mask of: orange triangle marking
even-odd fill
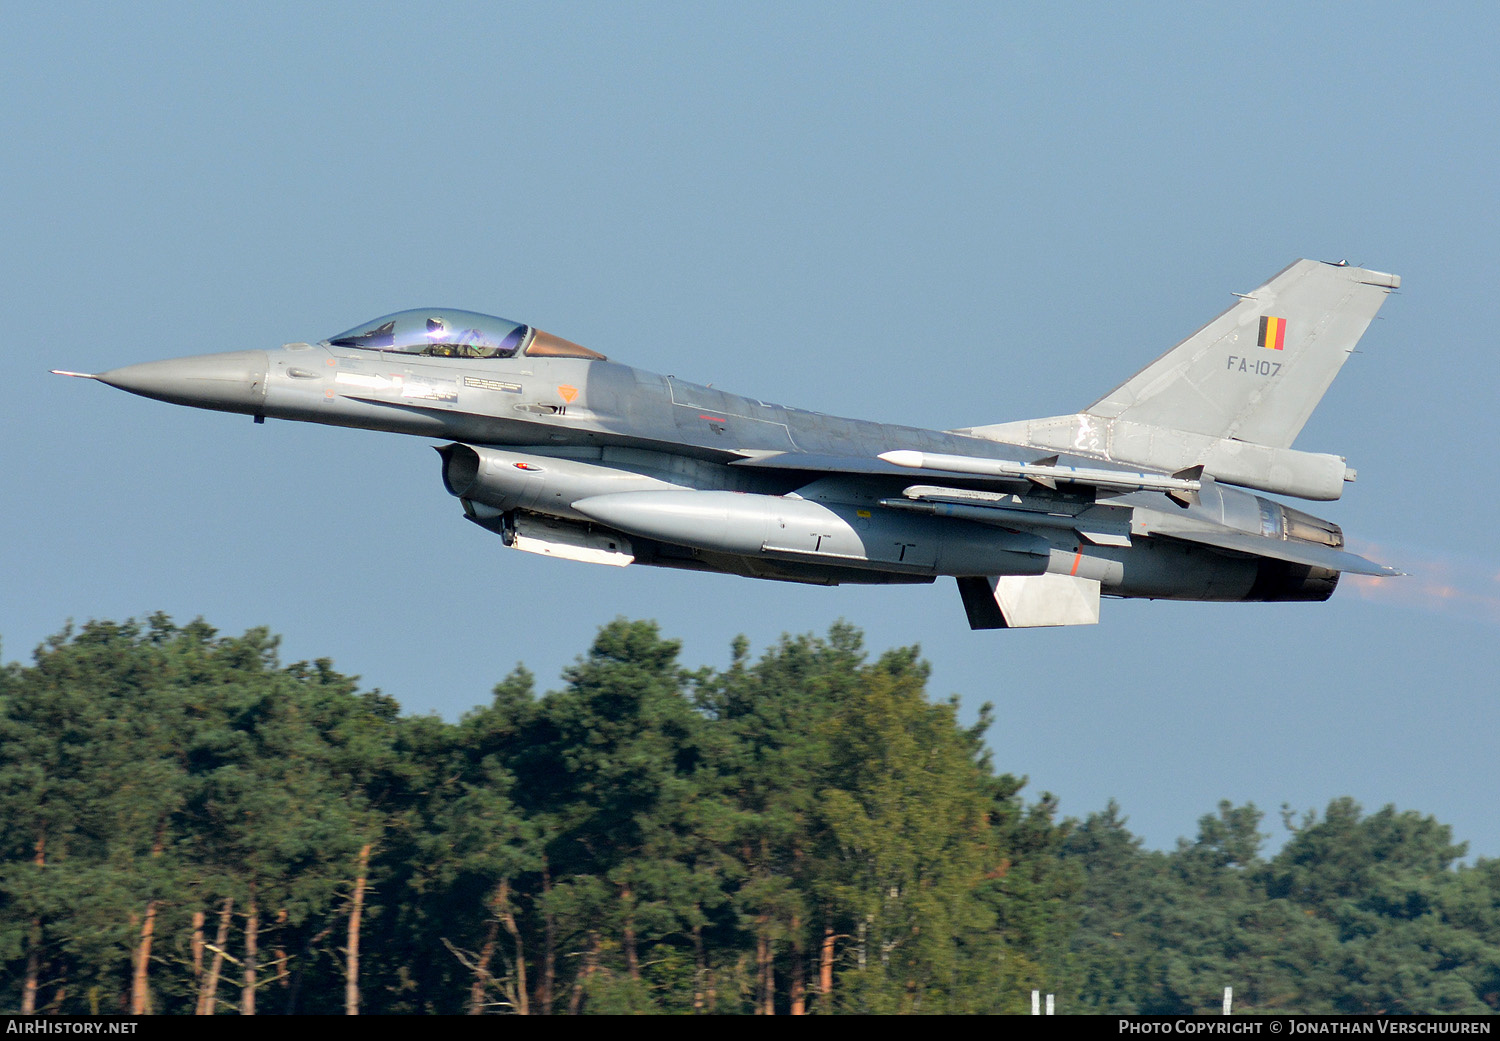
[[[560,385],[556,388],[565,403],[572,403],[577,396],[579,392],[578,388],[570,385]]]

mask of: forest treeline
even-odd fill
[[[913,648],[867,658],[858,631],[837,625],[824,637],[787,637],[753,661],[741,639],[726,670],[686,670],[652,622],[619,620],[605,627],[555,690],[539,695],[520,667],[496,687],[492,702],[456,722],[401,714],[397,703],[319,661],[282,666],[268,631],[224,637],[200,620],[180,627],[161,614],[141,623],[93,622],[49,639],[30,664],[0,670],[0,1009],[76,1013],[765,1013],[1024,1012],[1033,988],[1056,994],[1060,1012],[1216,1012],[1225,985],[1234,986],[1236,1011],[1391,1013],[1500,1010],[1500,861],[1464,865],[1446,825],[1390,807],[1368,816],[1348,799],[1295,821],[1281,851],[1265,859],[1259,812],[1224,803],[1172,852],[1145,851],[1112,805],[1082,821],[1058,819],[1052,798],[1023,799],[1021,780],[993,769],[979,725],[961,726],[954,703],[927,700],[927,668]]]

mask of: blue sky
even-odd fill
[[[4,475],[0,654],[16,660],[70,619],[201,615],[228,633],[263,624],[284,635],[284,660],[326,655],[416,711],[458,717],[520,660],[547,686],[611,617],[650,617],[683,643],[686,663],[724,665],[737,632],[761,649],[783,632],[823,631],[840,617],[862,628],[873,651],[916,642],[933,665],[932,695],[996,703],[995,760],[1080,817],[1115,799],[1150,846],[1168,847],[1221,799],[1257,802],[1277,833],[1277,807],[1320,808],[1337,795],[1434,814],[1478,855],[1500,856],[1500,553],[1488,535],[1497,506],[1497,375],[1490,310],[1500,284],[1500,74],[1491,54],[1500,19],[1493,5],[1013,5],[768,4],[222,5],[31,4],[0,13],[0,221],[7,402],[0,415]],[[1107,601],[1096,629],[970,633],[953,586],[822,589],[530,558],[463,520],[425,440],[199,413],[46,374],[324,337],[381,313],[425,304],[467,308],[525,321],[647,369],[824,412],[946,428],[1078,410],[1298,256],[1359,263],[1404,277],[1296,447],[1345,454],[1361,475],[1339,503],[1316,505],[1366,551],[1415,573],[1398,584],[1344,586],[1327,605],[1203,605]]]

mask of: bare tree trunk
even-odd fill
[[[195,909],[192,914],[192,932],[190,944],[194,982],[201,991],[203,972],[204,935],[202,930],[207,917],[201,909]]]
[[[696,923],[692,931],[695,960],[694,989],[693,1006],[694,1014],[701,1014],[705,1008],[704,984],[706,977],[706,962],[701,923]]]
[[[309,960],[318,947],[333,931],[334,925],[333,921],[328,921],[319,932],[305,942],[302,948],[303,954],[296,968],[287,973],[288,981],[286,985],[286,999],[283,1015],[296,1015],[301,984],[304,978]]]
[[[758,1015],[774,1015],[774,971],[767,915],[763,914],[758,917],[757,944],[757,960],[760,998],[757,1009]]]
[[[515,947],[516,973],[517,1013],[523,1015],[530,1015],[526,975],[526,968],[523,943],[509,898],[510,890],[508,879],[502,881],[497,895],[496,912],[507,931],[511,935]]]
[[[139,1016],[149,1014],[149,993],[147,983],[150,956],[158,903],[155,899],[148,902],[136,956],[132,984],[131,1010],[133,1015]],[[163,853],[166,821],[162,818],[158,823],[151,851],[152,860],[158,859]]]
[[[789,984],[790,1002],[790,1015],[804,1015],[806,1011],[805,996],[805,968],[802,944],[801,924],[798,916],[794,914],[790,922],[792,959]]]
[[[633,981],[639,981],[640,977],[633,909],[633,890],[628,882],[621,890],[621,900],[625,910],[623,933],[624,949],[628,973]]]
[[[216,991],[221,972],[225,949],[228,939],[233,903],[233,898],[226,898],[220,912],[214,952],[209,971],[201,986],[196,1011],[196,1015],[211,1015],[215,1013]]]
[[[40,970],[40,947],[42,939],[42,923],[39,917],[32,920],[26,971],[23,987],[21,1007],[21,1015],[34,1015]],[[35,842],[33,863],[39,870],[45,867],[45,833],[41,833]]]
[[[760,959],[761,977],[761,1006],[758,1010],[759,1014],[774,1015],[774,954],[771,943],[769,914],[763,912],[758,919],[758,955]],[[760,854],[759,863],[762,867],[761,873],[766,873],[765,866],[771,862],[766,838],[763,834],[760,839]]]
[[[157,902],[153,900],[148,903],[134,960],[135,962],[132,984],[131,1015],[142,1016],[148,1014],[148,998],[147,975],[157,910]]]
[[[40,921],[33,921],[32,942],[28,956],[20,1010],[21,1015],[31,1015],[35,1013],[35,1008],[39,971],[39,953],[37,948],[40,938]]]
[[[583,970],[576,978],[570,1000],[569,1013],[576,1015],[581,1007],[585,983],[594,973],[597,969],[600,941],[597,931],[590,931],[589,938],[589,946],[585,956],[585,962]]]
[[[481,1015],[484,1008],[487,985],[491,977],[489,966],[493,956],[499,931],[499,921],[492,916],[487,927],[486,937],[474,971],[474,978],[471,984],[471,993],[469,1015]]]
[[[289,909],[283,908],[276,914],[277,944],[273,950],[274,956],[273,963],[275,967],[275,979],[284,990],[290,987],[290,973],[288,969],[289,956],[284,946],[285,927],[289,917]]]
[[[824,999],[819,1011],[825,1013],[831,1012],[831,997],[833,981],[833,972],[835,937],[832,926],[825,926],[825,933],[821,951],[819,989]]]
[[[549,864],[544,861],[542,869],[542,882],[544,903],[547,907],[544,918],[545,945],[542,976],[538,1003],[541,1008],[541,1014],[552,1015],[556,980],[556,925],[555,918],[546,899],[551,891]]]
[[[360,998],[358,987],[359,965],[359,936],[370,853],[372,844],[367,841],[360,851],[347,935],[345,1015],[358,1015]]]
[[[241,1015],[254,1015],[258,948],[258,908],[256,902],[254,886],[252,883],[249,908],[247,915],[245,945],[245,958],[243,964],[243,980],[241,998]]]

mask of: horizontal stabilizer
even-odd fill
[[[1356,554],[1331,547],[1298,541],[1277,539],[1224,529],[1204,530],[1169,530],[1160,534],[1217,548],[1341,572],[1379,577],[1395,577],[1404,574],[1393,568],[1376,563]]]

